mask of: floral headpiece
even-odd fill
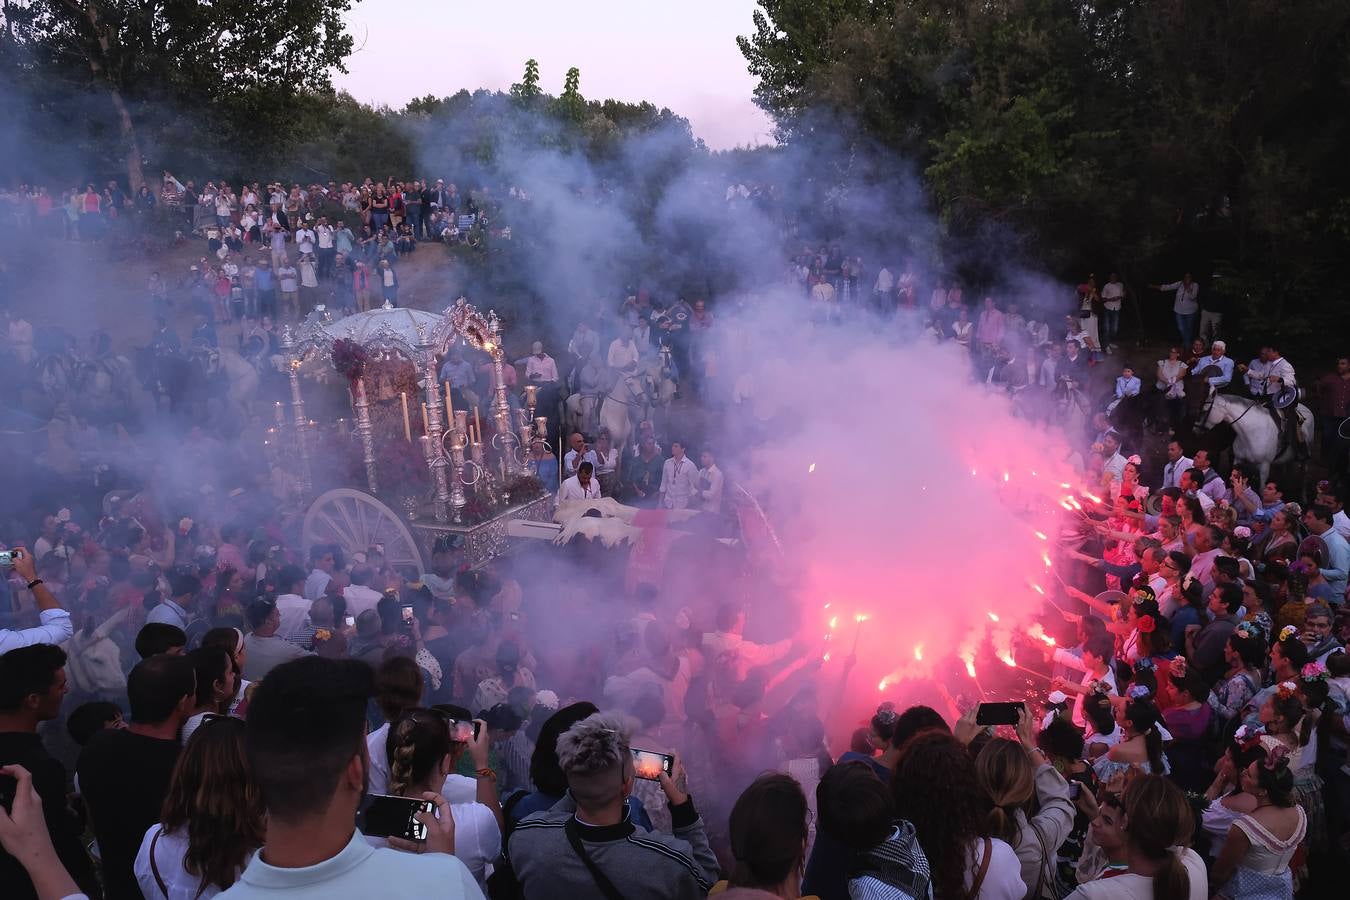
[[[1150,671],[1154,671],[1156,667],[1154,661],[1151,657],[1143,657],[1135,662],[1134,666],[1135,672]],[[1149,627],[1148,632],[1154,630]],[[1143,617],[1151,620],[1152,617]],[[1145,630],[1141,627],[1141,631]]]
[[[1140,684],[1132,684],[1127,691],[1127,696],[1135,700],[1141,700],[1148,699],[1152,696],[1152,692],[1146,685]]]
[[[1196,583],[1197,579],[1193,573],[1188,572],[1181,580],[1181,586],[1183,591],[1189,588],[1194,583]]]
[[[1093,680],[1090,684],[1090,689],[1092,693],[1104,696],[1109,696],[1111,689],[1110,684],[1103,680]]]
[[[1297,637],[1299,631],[1297,627],[1293,625],[1287,625],[1280,630],[1278,637],[1278,641],[1283,641]]]
[[[887,725],[893,724],[898,718],[895,708],[895,704],[891,702],[884,702],[878,708],[874,717],[882,724]]]
[[[1146,585],[1142,585],[1131,590],[1131,599],[1134,604],[1139,604],[1150,601],[1156,602],[1156,595],[1152,588]]]
[[[1233,535],[1239,538],[1248,539],[1252,537],[1252,531],[1248,526],[1240,525],[1234,528]]]
[[[1127,463],[1139,467],[1142,463],[1142,458],[1137,454],[1131,454],[1126,460]]]
[[[1236,730],[1234,737],[1235,741],[1244,752],[1260,744],[1262,738],[1266,733],[1265,726],[1244,724]]]
[[[1329,678],[1329,673],[1327,668],[1323,663],[1316,661],[1312,661],[1302,667],[1301,674],[1302,681],[1327,681]]]
[[[1258,638],[1265,639],[1265,634],[1259,622],[1254,620],[1240,623],[1235,630],[1235,634],[1241,638],[1245,639]]]
[[[1265,769],[1273,771],[1282,765],[1287,765],[1289,750],[1283,743],[1276,742],[1272,742],[1266,745],[1266,756],[1263,764]]]
[[[1155,631],[1156,627],[1156,623],[1152,615],[1145,615],[1139,618],[1137,625],[1137,630],[1143,634],[1149,634]]]
[[[1287,700],[1295,696],[1297,690],[1297,686],[1292,680],[1279,683],[1276,687],[1276,694],[1279,699],[1283,700]]]

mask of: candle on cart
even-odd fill
[[[478,440],[481,441],[482,434],[478,408],[475,406],[473,411],[474,419],[475,433]]]
[[[354,395],[352,389],[348,386],[347,390],[349,397],[349,403],[353,411],[355,410],[355,404]]]
[[[284,412],[283,403],[280,401],[276,401],[274,405],[274,415],[278,425],[284,425]]]
[[[424,431],[424,435],[429,433],[429,421],[427,404],[424,401],[421,405],[422,416]]]
[[[447,425],[451,425],[453,421],[454,412],[451,395],[451,386],[449,381],[444,381],[444,392],[446,415]]]
[[[456,434],[455,443],[462,447],[464,443],[468,438],[467,412],[463,410],[455,411],[454,418],[454,425],[453,430]]]
[[[425,434],[419,437],[419,442],[423,457],[429,460],[431,455],[430,450],[430,441],[428,436]]]
[[[411,442],[411,434],[407,395],[405,391],[400,393],[402,411],[405,434],[405,441]]]
[[[471,460],[481,467],[483,460],[483,447],[481,441],[475,441],[471,443]]]

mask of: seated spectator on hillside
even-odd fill
[[[132,868],[143,836],[158,820],[180,750],[179,731],[197,701],[193,664],[183,656],[162,654],[142,660],[129,674],[127,685],[131,719],[126,729],[101,731],[81,750],[77,767],[81,791],[89,809],[100,851],[106,895],[111,900],[137,900],[142,897]]]
[[[673,777],[662,771],[659,779],[669,801],[675,835],[646,832],[625,814],[625,798],[632,792],[635,773],[626,724],[618,718],[597,713],[577,723],[558,739],[557,754],[568,784],[568,794],[547,812],[536,813],[521,820],[510,837],[508,855],[526,899],[594,895],[598,886],[605,897],[690,898],[704,897],[715,879],[718,867],[702,821],[683,785],[686,774],[677,760]]]
[[[358,662],[311,657],[280,665],[258,689],[252,701],[246,737],[247,755],[267,813],[265,844],[249,863],[236,884],[221,896],[233,900],[332,897],[335,872],[340,874],[343,895],[407,900],[481,898],[482,894],[465,865],[453,856],[454,834],[449,804],[439,795],[425,795],[436,804],[436,815],[417,814],[428,830],[427,841],[407,847],[417,854],[372,847],[353,823],[366,788],[369,761],[365,743],[366,705],[374,690],[371,668]]]

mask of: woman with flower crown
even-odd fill
[[[1256,622],[1242,622],[1237,627],[1224,648],[1224,658],[1228,668],[1223,678],[1212,689],[1208,698],[1208,705],[1223,726],[1236,718],[1257,693],[1263,678],[1261,669],[1265,659],[1267,642],[1266,634]]]
[[[1094,770],[1100,780],[1110,788],[1112,780],[1125,778],[1127,771],[1136,770],[1149,774],[1164,775],[1171,771],[1163,749],[1163,738],[1158,726],[1161,717],[1157,707],[1149,698],[1150,692],[1145,685],[1133,685],[1126,691],[1129,698],[1122,718],[1123,740],[1094,762]]]
[[[1259,720],[1266,733],[1265,743],[1273,739],[1283,747],[1294,779],[1294,796],[1307,818],[1307,838],[1310,849],[1320,849],[1326,842],[1326,824],[1321,779],[1315,772],[1317,749],[1317,731],[1315,717],[1306,714],[1303,698],[1295,681],[1289,680],[1275,684],[1275,690],[1259,709]]]
[[[1210,883],[1222,885],[1215,895],[1232,900],[1292,900],[1295,891],[1290,865],[1307,832],[1308,818],[1303,808],[1295,802],[1295,778],[1290,766],[1290,751],[1285,743],[1270,735],[1253,735],[1247,739],[1258,743],[1259,753],[1239,774],[1241,790],[1256,799],[1255,808],[1236,819],[1213,866]]]

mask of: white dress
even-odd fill
[[[1153,878],[1131,873],[1126,873],[1080,885],[1065,900],[1153,900]],[[1171,851],[1179,855],[1189,878],[1188,900],[1207,900],[1209,895],[1206,868],[1201,857],[1189,848],[1174,847]]]
[[[1293,834],[1287,840],[1280,840],[1250,815],[1242,815],[1234,823],[1248,838],[1250,846],[1231,879],[1218,891],[1219,896],[1236,900],[1293,900],[1293,885],[1290,862],[1305,837],[1307,819],[1302,807],[1295,806],[1298,816],[1298,824]]]

